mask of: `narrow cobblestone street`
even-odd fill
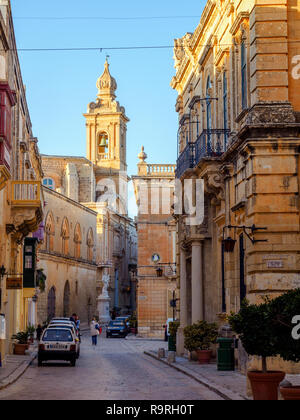
[[[86,400],[216,400],[222,399],[210,390],[171,368],[143,354],[144,350],[155,349],[166,346],[164,342],[143,340],[105,339],[102,334],[99,346],[95,349],[91,346],[89,337],[84,335],[81,347],[81,356],[75,368],[70,367],[69,364],[52,362],[46,363],[42,368],[38,368],[36,360],[15,384],[0,392],[0,400]]]

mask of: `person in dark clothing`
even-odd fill
[[[75,312],[74,314],[72,314],[71,318],[70,316],[70,321],[74,322],[76,326],[76,318],[77,316]]]
[[[42,333],[43,333],[43,329],[41,325],[39,324],[36,330],[36,332],[37,340],[40,341]]]

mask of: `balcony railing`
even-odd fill
[[[37,181],[12,181],[12,198],[11,203],[13,207],[37,207],[42,206],[41,183]]]
[[[180,155],[177,161],[176,174],[176,178],[180,178],[184,173],[185,171],[189,169],[193,169],[195,166],[195,143],[188,143],[186,147],[182,153]]]
[[[156,176],[160,177],[165,176],[174,176],[175,172],[176,165],[168,164],[148,164],[147,167],[147,174],[152,176]]]
[[[209,130],[204,130],[201,134],[197,139],[195,143],[188,143],[188,144],[177,160],[176,177],[179,178],[189,169],[192,169],[204,158],[220,157],[228,148],[228,143],[230,132],[230,130],[220,129],[211,129]]]

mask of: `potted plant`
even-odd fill
[[[211,344],[215,344],[218,336],[218,328],[216,323],[209,323],[205,321],[200,321],[192,325],[185,327],[184,332],[184,342],[185,348],[191,352],[196,351],[197,352],[198,360],[200,364],[209,364],[212,356]]]
[[[178,321],[173,321],[169,323],[169,327],[168,346],[168,350],[171,351],[176,351],[176,341],[177,331],[180,325],[180,322]]]
[[[28,331],[22,331],[24,332],[19,332],[16,334],[12,336],[12,339],[18,341],[14,343],[14,354],[19,355],[25,355],[25,353],[28,347],[28,339],[29,335]]]
[[[300,309],[300,288],[286,293],[275,299],[270,302],[270,309],[273,321],[273,334],[276,340],[276,345],[279,354],[285,361],[299,363],[300,361],[300,339],[295,336],[293,331],[299,321]],[[280,390],[284,400],[300,400],[300,386],[291,386],[289,387],[281,387]],[[298,327],[296,331],[300,331]]]
[[[268,371],[267,364],[267,358],[278,356],[278,351],[274,334],[274,328],[270,303],[266,300],[263,304],[257,305],[251,305],[246,301],[243,302],[239,313],[233,314],[229,317],[229,322],[232,328],[238,335],[248,355],[257,356],[262,358],[262,371],[248,371],[248,377],[251,384],[254,400],[278,400],[278,391],[279,385],[285,377],[285,372],[280,372]]]
[[[29,334],[29,339],[30,343],[32,343],[33,345],[34,341],[35,327],[33,325],[29,325],[27,328],[28,336]]]

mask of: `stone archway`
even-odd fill
[[[47,319],[50,320],[55,317],[56,313],[56,292],[55,287],[52,287],[49,292],[48,295],[48,300],[47,315]]]
[[[65,285],[64,291],[63,306],[63,316],[66,317],[70,317],[70,285],[68,280]]]

